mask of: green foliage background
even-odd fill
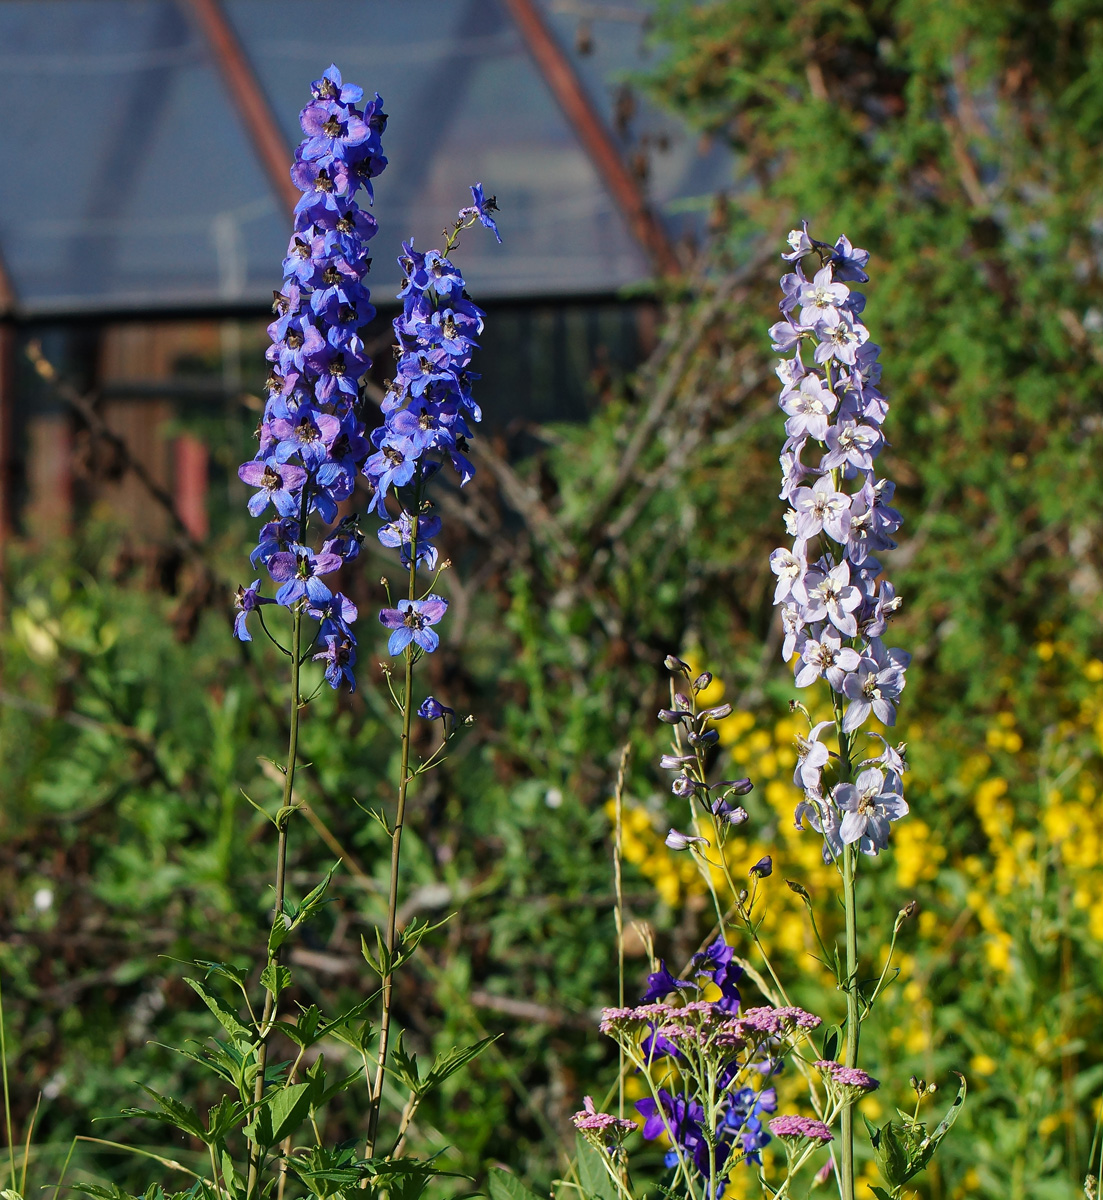
[[[452,557],[450,630],[425,687],[479,722],[460,750],[418,793],[406,863],[410,914],[456,912],[403,982],[399,1009],[412,1044],[441,1047],[496,1031],[504,1037],[423,1116],[418,1139],[473,1175],[501,1160],[543,1186],[571,1153],[566,1120],[584,1092],[602,1093],[615,1070],[592,1017],[616,992],[607,801],[621,744],[635,744],[628,794],[660,834],[679,812],[652,763],[661,741],[652,728],[668,650],[697,650],[764,730],[785,716],[791,684],[777,657],[767,556],[782,536],[776,457],[782,436],[766,328],[775,317],[778,248],[801,216],[821,238],[844,232],[872,253],[867,322],[883,349],[892,448],[882,460],[907,521],[900,550],[885,562],[906,601],[893,640],[915,653],[902,719],[912,762],[909,799],[931,836],[905,888],[891,854],[867,872],[864,919],[878,930],[914,895],[928,916],[908,928],[906,975],[866,1052],[891,1104],[913,1072],[946,1084],[953,1066],[970,1076],[972,1095],[921,1195],[1071,1198],[1087,1168],[1101,1069],[1103,860],[1099,549],[1103,535],[1103,297],[1100,277],[1103,111],[1103,9],[1097,3],[763,0],[665,1],[651,31],[664,56],[643,87],[694,127],[736,148],[740,183],[713,215],[714,240],[684,287],[664,297],[659,344],[637,376],[605,386],[589,423],[541,429],[538,452],[514,467],[484,442],[477,484],[444,504]],[[223,601],[192,563],[167,593],[123,535],[90,525],[68,549],[12,551],[1,653],[0,929],[15,1101],[23,1124],[43,1090],[36,1169],[52,1180],[72,1134],[133,1100],[132,1079],[194,1099],[195,1077],[158,1043],[205,1035],[206,1025],[173,959],[242,957],[265,924],[269,854],[262,820],[241,796],[276,803],[261,758],[278,755],[284,736],[276,656],[232,645]],[[363,809],[388,803],[397,742],[374,664],[365,662],[355,699],[320,698],[308,712],[303,792],[317,823],[296,823],[292,885],[303,892],[341,847],[347,860],[325,923],[294,951],[301,999],[363,988],[358,936],[379,918],[386,855]],[[655,871],[628,867],[629,908],[654,926],[659,953],[678,961],[706,928],[691,888],[672,905],[654,894]],[[214,535],[206,558],[225,583],[241,576],[246,527],[232,522]],[[130,1160],[80,1148],[79,1170],[133,1183],[141,1172]],[[791,954],[807,1006],[838,1012],[804,955]],[[387,561],[371,550],[354,586],[368,615]],[[761,839],[780,819],[759,791],[753,813]],[[112,1120],[96,1129],[104,1137],[156,1136]],[[358,1129],[355,1110],[329,1114],[336,1131]],[[248,441],[218,447],[232,464]],[[770,902],[786,904],[779,869]]]

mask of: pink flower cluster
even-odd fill
[[[818,1027],[823,1022],[820,1017],[793,1006],[783,1007],[763,1007],[748,1009],[743,1015],[741,1019],[745,1027],[752,1030],[773,1035],[792,1027],[808,1030]]]
[[[840,1087],[851,1088],[866,1092],[876,1090],[880,1085],[879,1081],[875,1079],[859,1068],[851,1068],[831,1060],[817,1060],[814,1065],[831,1082]]]
[[[635,1122],[605,1113],[597,1112],[592,1097],[586,1096],[584,1100],[584,1108],[572,1115],[572,1122],[580,1132],[601,1135],[612,1140],[619,1140],[637,1128]]]
[[[817,1120],[795,1115],[781,1115],[769,1122],[770,1132],[780,1138],[806,1138],[825,1143],[833,1140],[833,1135],[825,1124]]]

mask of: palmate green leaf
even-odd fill
[[[491,1171],[488,1177],[488,1188],[490,1200],[540,1200],[518,1177],[503,1168],[495,1167]]]
[[[243,1047],[251,1047],[254,1042],[254,1033],[241,1019],[235,1010],[219,997],[205,988],[199,981],[186,977],[185,981],[204,1002],[234,1043]]]
[[[579,1172],[579,1179],[585,1200],[617,1200],[616,1190],[606,1170],[600,1152],[583,1139],[581,1135],[576,1135],[576,1154]]]

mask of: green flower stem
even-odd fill
[[[396,943],[400,854],[408,785],[411,777],[409,769],[413,704],[413,672],[415,645],[412,641],[405,650],[405,684],[402,707],[401,763],[396,816],[391,836],[391,861],[386,940],[387,956],[393,956]],[[376,1147],[390,1029],[393,992],[393,973],[389,970],[382,979],[382,1007],[376,1069],[372,1089],[365,1157],[371,1158]],[[417,544],[421,491],[418,485],[411,525],[410,557],[408,598],[411,602],[417,599]]]
[[[843,846],[842,856],[843,896],[844,901],[846,970],[845,989],[847,1010],[846,1029],[845,1066],[857,1067],[860,1025],[859,998],[857,987],[858,958],[855,889],[857,866],[857,846]],[[840,1154],[842,1178],[842,1200],[855,1200],[854,1166],[854,1106],[847,1104],[842,1113]],[[849,782],[852,772],[849,735],[842,728],[843,715],[841,703],[837,695],[832,695],[839,748],[839,782]]]
[[[17,1180],[13,1130],[7,1064],[7,1060],[2,992],[2,987],[0,987],[0,1074],[2,1078],[4,1111],[10,1163],[11,1179],[11,1187],[12,1191],[17,1191]]]
[[[302,606],[295,609],[293,621],[291,659],[291,703],[289,736],[282,803],[277,819],[278,836],[276,866],[274,911],[277,919],[283,910],[286,884],[287,828],[293,809],[294,783],[298,752],[299,718],[301,704],[300,689]],[[270,988],[266,988],[264,1008],[258,1031],[259,1039],[254,1090],[254,1104],[258,1107],[263,1100],[268,1047],[275,1007],[275,992]],[[246,1194],[249,1199],[255,1195],[262,1163],[262,1152],[258,1143],[249,1141],[249,1168]],[[269,955],[268,964],[273,968],[279,965],[281,952],[278,948]]]

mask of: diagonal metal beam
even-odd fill
[[[8,316],[15,310],[17,302],[17,295],[1,251],[0,253],[0,317]]]
[[[275,192],[288,209],[293,209],[301,194],[289,178],[292,153],[280,131],[279,124],[237,36],[229,22],[219,0],[183,0],[203,34],[252,144]]]
[[[626,220],[634,237],[648,256],[658,273],[668,276],[680,273],[679,263],[664,229],[649,206],[637,180],[625,165],[611,136],[594,109],[575,69],[553,34],[534,0],[502,0],[515,22],[530,54],[568,121],[576,131],[590,159]]]

